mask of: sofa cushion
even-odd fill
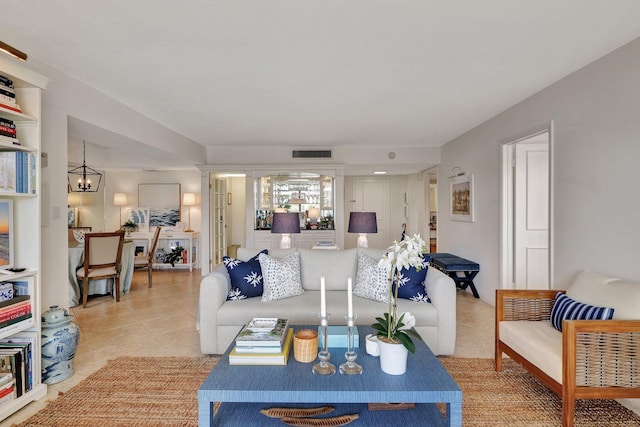
[[[498,326],[500,340],[521,355],[532,364],[544,372],[558,382],[562,384],[562,334],[555,329],[549,322],[543,321],[501,321]]]
[[[388,302],[388,273],[386,269],[378,266],[379,260],[375,259],[364,253],[359,253],[355,286],[352,292],[357,296],[371,300],[382,302]]]
[[[640,320],[640,288],[640,283],[632,281],[609,277],[596,273],[588,271],[583,271],[576,276],[571,284],[566,290],[566,295],[576,300],[587,304],[611,307],[615,309],[613,320]]]
[[[262,272],[258,258],[258,254],[248,261],[244,261],[227,256],[223,256],[223,262],[231,280],[231,288],[227,296],[227,300],[244,299],[263,295],[263,281]],[[268,254],[266,249],[259,253]]]
[[[430,303],[431,302],[427,294],[424,283],[426,276],[430,259],[427,255],[423,257],[422,265],[419,271],[414,267],[407,268],[400,270],[400,276],[398,279],[400,285],[398,289],[398,298],[409,299],[413,301]],[[395,291],[395,282],[394,284],[394,293]]]
[[[323,250],[299,249],[300,257],[301,282],[305,290],[320,290],[320,278],[324,275],[326,291],[341,290],[347,291],[347,278],[351,277],[354,278],[356,274],[357,260],[357,250],[355,248],[343,250]]]
[[[556,296],[551,312],[550,319],[551,323],[557,330],[562,331],[562,320],[610,320],[614,312],[614,308],[594,306],[576,301],[562,293],[560,291]]]
[[[258,257],[261,267],[264,280],[263,287],[262,301],[265,302],[278,300],[295,296],[301,295],[304,291],[300,282],[300,261],[299,252],[296,251],[281,259],[274,258],[266,254],[260,253]]]

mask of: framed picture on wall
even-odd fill
[[[127,221],[131,220],[133,222],[138,225],[138,232],[148,232],[149,228],[149,224],[150,214],[148,208],[127,208]]]
[[[181,218],[181,203],[180,198],[181,192],[181,188],[180,184],[138,184],[138,205],[148,207],[150,217],[149,226],[169,226],[173,227]]]
[[[464,174],[455,176],[449,178],[450,186],[450,220],[473,222],[475,221],[474,204],[475,203],[474,184],[475,179],[473,174]]]

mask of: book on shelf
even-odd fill
[[[0,126],[4,126],[9,128],[14,129],[16,128],[15,125],[14,121],[7,119],[3,117],[0,117]]]
[[[35,194],[36,189],[35,185],[36,181],[35,178],[37,159],[34,153],[21,151],[5,151],[0,153],[0,193],[10,193]]]
[[[31,302],[28,300],[25,301],[17,302],[11,305],[1,308],[0,309],[0,323],[18,317],[22,316],[31,312]]]
[[[37,344],[38,332],[32,331],[24,331],[15,334],[8,338],[0,339],[0,346],[20,348],[23,354],[23,358],[26,362],[25,368],[26,376],[26,390],[29,391],[33,389],[34,381],[34,371],[33,350]]]
[[[0,329],[10,326],[15,324],[32,318],[32,313],[27,313],[27,314],[2,322],[0,322]]]
[[[13,104],[13,105],[5,103],[7,102],[2,102],[2,100],[0,100],[0,107],[17,112],[22,113],[21,107],[17,104]]]
[[[0,134],[0,142],[4,142],[4,143],[16,145],[20,145],[20,142],[18,138],[16,137],[11,137],[3,135]]]
[[[294,330],[290,328],[286,334],[286,338],[282,347],[282,350],[278,353],[239,353],[236,346],[229,354],[229,365],[258,365],[281,366],[287,365],[289,354],[292,346]]]
[[[20,397],[25,391],[24,382],[25,373],[22,358],[22,353],[20,349],[13,348],[5,349],[0,348],[0,372],[8,372],[12,374],[15,380],[15,385],[16,397]]]
[[[0,84],[1,84],[10,88],[14,88],[14,84],[13,80],[12,80],[7,77],[3,75],[0,75]]]
[[[286,333],[289,326],[288,319],[272,318],[253,318],[248,324],[243,327],[236,338],[235,343],[236,347],[241,346],[253,347],[262,346],[267,347],[282,346],[286,337]]]

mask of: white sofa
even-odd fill
[[[501,371],[503,353],[516,361],[562,398],[562,411],[563,427],[573,426],[575,399],[600,398],[640,398],[640,283],[612,278],[586,271],[578,274],[566,291],[552,290],[498,290],[496,294],[496,342],[495,355],[496,371]],[[613,320],[563,320],[562,333],[552,326],[549,319],[557,292],[563,292],[573,300],[595,306],[614,308]],[[640,402],[636,399],[627,399],[620,402],[640,414]]]
[[[375,259],[380,259],[385,251],[381,249],[364,248],[341,250],[321,250],[299,249],[301,283],[305,291],[302,295],[271,302],[262,302],[260,297],[229,301],[225,300],[230,289],[230,279],[224,266],[220,266],[203,279],[200,286],[199,305],[199,324],[201,351],[205,354],[223,354],[242,326],[253,317],[279,317],[288,318],[292,324],[317,324],[320,305],[320,277],[325,275],[327,311],[332,314],[330,324],[345,325],[344,315],[347,310],[347,278],[351,277],[355,286],[356,281],[358,250],[362,250]],[[424,282],[431,303],[418,302],[402,299],[398,302],[398,312],[409,311],[416,317],[416,328],[435,355],[450,355],[454,352],[456,335],[456,288],[453,280],[434,268],[429,268]],[[388,304],[353,296],[354,311],[357,315],[356,325],[370,325],[378,317],[388,310]],[[258,249],[239,248],[236,257],[245,262],[258,253]],[[275,258],[282,258],[294,250],[269,250],[269,255]]]

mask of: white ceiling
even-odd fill
[[[162,0],[114,0],[108,1],[58,0],[54,1],[4,1],[1,7],[4,15],[0,39],[91,86],[197,142],[209,146],[262,146],[335,147],[351,145],[388,146],[440,146],[570,73],[640,36],[640,1],[634,0],[405,0],[192,0],[181,2]],[[77,136],[81,140],[92,125],[79,123]]]

